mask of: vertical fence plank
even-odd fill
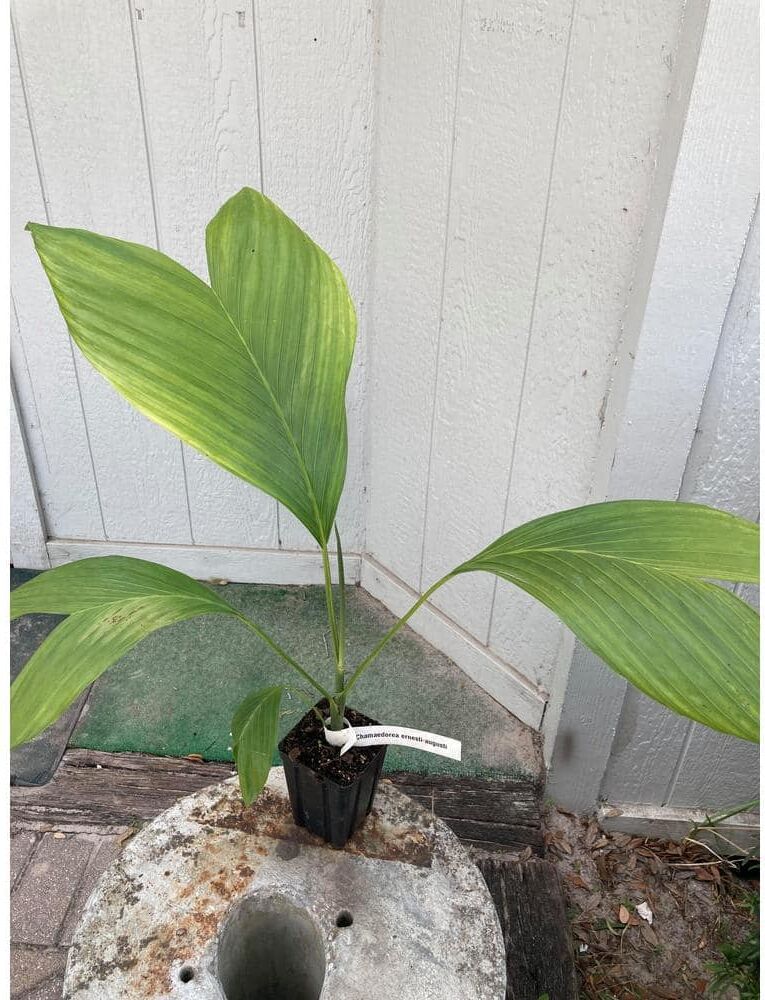
[[[13,163],[10,206],[11,286],[14,313],[11,324],[11,361],[16,380],[22,422],[36,476],[40,499],[50,531],[63,537],[104,538],[104,534],[87,435],[76,378],[72,351],[65,324],[57,309],[36,256],[30,236],[23,230],[27,220],[46,220],[46,209],[27,114],[25,96],[15,45],[11,45],[11,151]]]
[[[526,352],[531,322],[571,15],[570,0],[544,5],[528,0],[491,14],[480,0],[467,0],[464,11],[443,291],[422,570],[422,587],[427,585],[495,539],[502,531],[513,441],[515,437]],[[434,597],[435,604],[482,642],[487,641],[494,584],[487,574],[472,574],[454,582]],[[552,353],[547,364],[556,365],[557,357]]]
[[[734,808],[759,797],[759,745],[747,742],[728,735],[717,733],[697,724],[691,724],[685,752],[679,760],[677,769],[667,800],[667,805],[674,808],[702,808],[712,813],[729,807]]]
[[[240,0],[215,0],[201,4],[195,0],[178,0],[169,5],[158,0],[144,0],[139,7],[131,8],[151,161],[160,248],[207,281],[204,228],[223,202],[243,186],[260,188],[258,106],[252,9]],[[193,539],[198,544],[277,548],[276,501],[222,469],[191,448],[184,446]]]
[[[337,518],[346,550],[360,550],[363,540],[363,445],[365,408],[362,389],[364,346],[366,334],[372,126],[373,72],[372,48],[373,12],[370,5],[349,0],[329,5],[305,0],[270,0],[255,4],[264,193],[275,201],[330,254],[344,272],[359,315],[359,335],[347,398],[349,453],[345,492]],[[287,509],[280,507],[280,536],[284,548],[315,548],[314,540]]]
[[[155,232],[144,136],[128,10],[123,0],[83,0],[74,5],[49,4],[43,0],[26,0],[13,8],[25,75],[26,92],[42,167],[51,224],[87,228],[142,243],[154,243]],[[107,538],[187,543],[190,539],[189,524],[180,443],[136,412],[81,357],[75,362]],[[65,499],[74,506],[81,502],[77,490]],[[22,333],[26,333],[26,321],[21,315]],[[40,396],[39,404],[52,405]]]
[[[759,515],[759,421],[757,401],[759,394],[759,212],[755,213],[727,311],[680,489],[681,500],[708,504],[756,521]],[[658,803],[672,806],[717,809],[756,797],[759,770],[757,766],[758,748],[688,721],[663,708],[634,689],[628,687],[613,749],[603,781],[603,794],[614,801]],[[756,588],[735,588],[756,605]],[[722,781],[726,758],[730,758],[730,771]]]
[[[10,413],[10,552],[12,565],[17,568],[44,569],[50,565],[46,547],[46,533],[24,434],[19,415],[15,389],[12,381],[11,388]]]
[[[624,416],[608,458],[606,488],[611,497],[632,496],[677,497],[691,442],[758,191],[756,164],[757,134],[752,125],[757,70],[756,33],[757,6],[750,0],[711,0],[708,13],[702,6],[686,10],[681,49],[669,98],[678,150],[666,164],[667,208],[647,227],[655,230],[657,250],[644,291],[645,303],[634,360],[620,359],[630,375],[620,408]],[[549,787],[555,797],[574,809],[590,808],[602,793],[615,802],[642,801],[657,805],[672,799],[693,735],[688,722],[675,720],[636,693],[578,644],[570,672],[561,671],[555,684],[548,732],[556,739]],[[667,135],[663,146],[672,147],[672,135]]]
[[[367,442],[370,458],[368,473],[370,495],[366,549],[413,589],[419,587],[442,284],[458,70],[462,0],[409,3],[399,0],[385,3],[379,24],[374,237],[373,330],[368,360],[369,430]]]
[[[629,17],[607,0],[577,0],[549,201],[544,250],[540,264],[535,310],[524,381],[522,405],[513,456],[505,529],[554,510],[576,506],[591,499],[596,464],[622,332],[622,320],[638,258],[656,164],[655,152],[661,137],[683,9],[681,0],[651,0],[634,8]],[[511,586],[498,583],[489,645],[498,655],[508,657],[525,675],[548,687],[557,668],[571,653],[572,639],[543,607],[519,596]]]

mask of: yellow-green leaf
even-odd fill
[[[282,686],[272,686],[251,693],[239,704],[232,721],[233,751],[239,776],[240,786],[245,805],[249,805],[258,795],[268,779],[273,754],[277,739],[280,706],[283,690]]]
[[[706,581],[715,579],[751,582],[758,580],[758,526],[720,511],[696,505],[656,501],[620,501],[583,507],[539,518],[503,535],[454,573],[487,570],[520,587],[554,611],[580,639],[617,672],[654,699],[677,712],[716,729],[756,742],[759,737],[759,618],[752,608],[727,590]]]
[[[207,247],[212,288],[165,255],[149,248],[84,231],[29,224],[35,245],[73,338],[87,358],[135,407],[228,470],[270,494],[290,509],[321,544],[329,538],[345,477],[347,442],[344,396],[355,341],[356,315],[341,273],[327,255],[266,197],[246,187],[223,206],[207,228]]]
[[[178,572],[143,560],[115,556],[82,560],[47,571],[12,592],[12,617],[34,612],[70,615],[57,626],[30,658],[11,687],[11,746],[16,746],[32,738],[57,719],[79,693],[146,636],[160,627],[205,614],[236,614],[233,608],[205,586]]]

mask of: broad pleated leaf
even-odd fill
[[[698,505],[655,501],[619,501],[568,510],[535,520],[503,535],[476,556],[456,569],[456,573],[487,570],[515,584],[552,609],[590,649],[640,690],[675,711],[718,730],[754,741],[759,738],[758,678],[759,618],[751,607],[725,589],[705,581],[711,579],[754,582],[758,579],[758,528],[753,523]]]
[[[163,626],[206,614],[235,614],[234,609],[205,586],[176,571],[138,559],[115,556],[82,560],[45,572],[12,592],[11,617],[36,612],[69,615],[45,640],[28,661],[11,687],[11,743],[13,747],[36,736],[56,719],[83,690],[143,638]]]
[[[245,188],[227,202],[208,226],[207,247],[212,288],[170,258],[152,249],[83,231],[29,224],[37,250],[70,331],[85,356],[136,408],[183,439],[226,469],[275,497],[293,512],[321,544],[328,539],[344,482],[347,448],[344,396],[355,340],[356,316],[342,276],[328,256],[265,196]]]
[[[246,805],[251,804],[259,794],[268,779],[273,753],[277,740],[279,713],[283,690],[282,686],[272,686],[251,693],[238,706],[232,721],[233,752],[237,767],[242,795]]]

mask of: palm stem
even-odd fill
[[[338,614],[338,652],[335,685],[335,696],[341,696],[338,700],[338,707],[341,717],[345,706],[342,694],[345,684],[345,655],[346,633],[346,602],[344,565],[342,547],[339,532],[335,524],[336,553],[338,572],[339,591]]]
[[[338,633],[337,622],[335,613],[332,586],[331,571],[328,552],[326,544],[322,544],[321,550],[322,554],[322,562],[324,575],[325,597],[329,624],[332,635],[335,660],[336,664],[339,654]]]
[[[385,635],[368,655],[355,669],[342,694],[343,698],[347,699],[348,694],[365,671],[388,643],[437,589],[453,577],[455,573],[451,572],[434,584],[418,598],[412,606]]]
[[[334,699],[330,693],[303,668],[300,664],[276,643],[268,634],[249,618],[238,611],[234,611],[236,617],[294,669],[320,694],[329,701],[331,708],[334,703]]]

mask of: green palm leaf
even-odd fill
[[[233,752],[239,776],[241,792],[246,805],[251,804],[259,794],[268,778],[274,749],[277,740],[279,713],[283,690],[282,686],[272,686],[251,693],[238,706],[232,721]]]
[[[517,585],[554,611],[599,657],[646,694],[675,711],[718,730],[754,741],[759,739],[758,675],[759,619],[751,607],[725,589],[704,581],[711,579],[757,582],[759,529],[754,524],[713,509],[695,505],[655,501],[620,501],[583,507],[543,517],[506,533],[454,572],[489,571]]]
[[[223,206],[207,228],[207,249],[212,288],[165,255],[145,247],[78,230],[29,224],[35,245],[71,334],[86,357],[135,407],[228,470],[265,491],[288,507],[322,545],[328,540],[345,478],[347,442],[344,396],[355,340],[356,316],[341,273],[325,253],[266,197],[246,187]]]
[[[11,687],[11,746],[16,746],[34,737],[54,721],[83,690],[148,634],[163,626],[205,614],[238,614],[234,609],[205,586],[174,570],[138,559],[116,556],[82,560],[47,571],[12,592],[11,618],[34,612],[70,615],[48,636],[28,661]]]

